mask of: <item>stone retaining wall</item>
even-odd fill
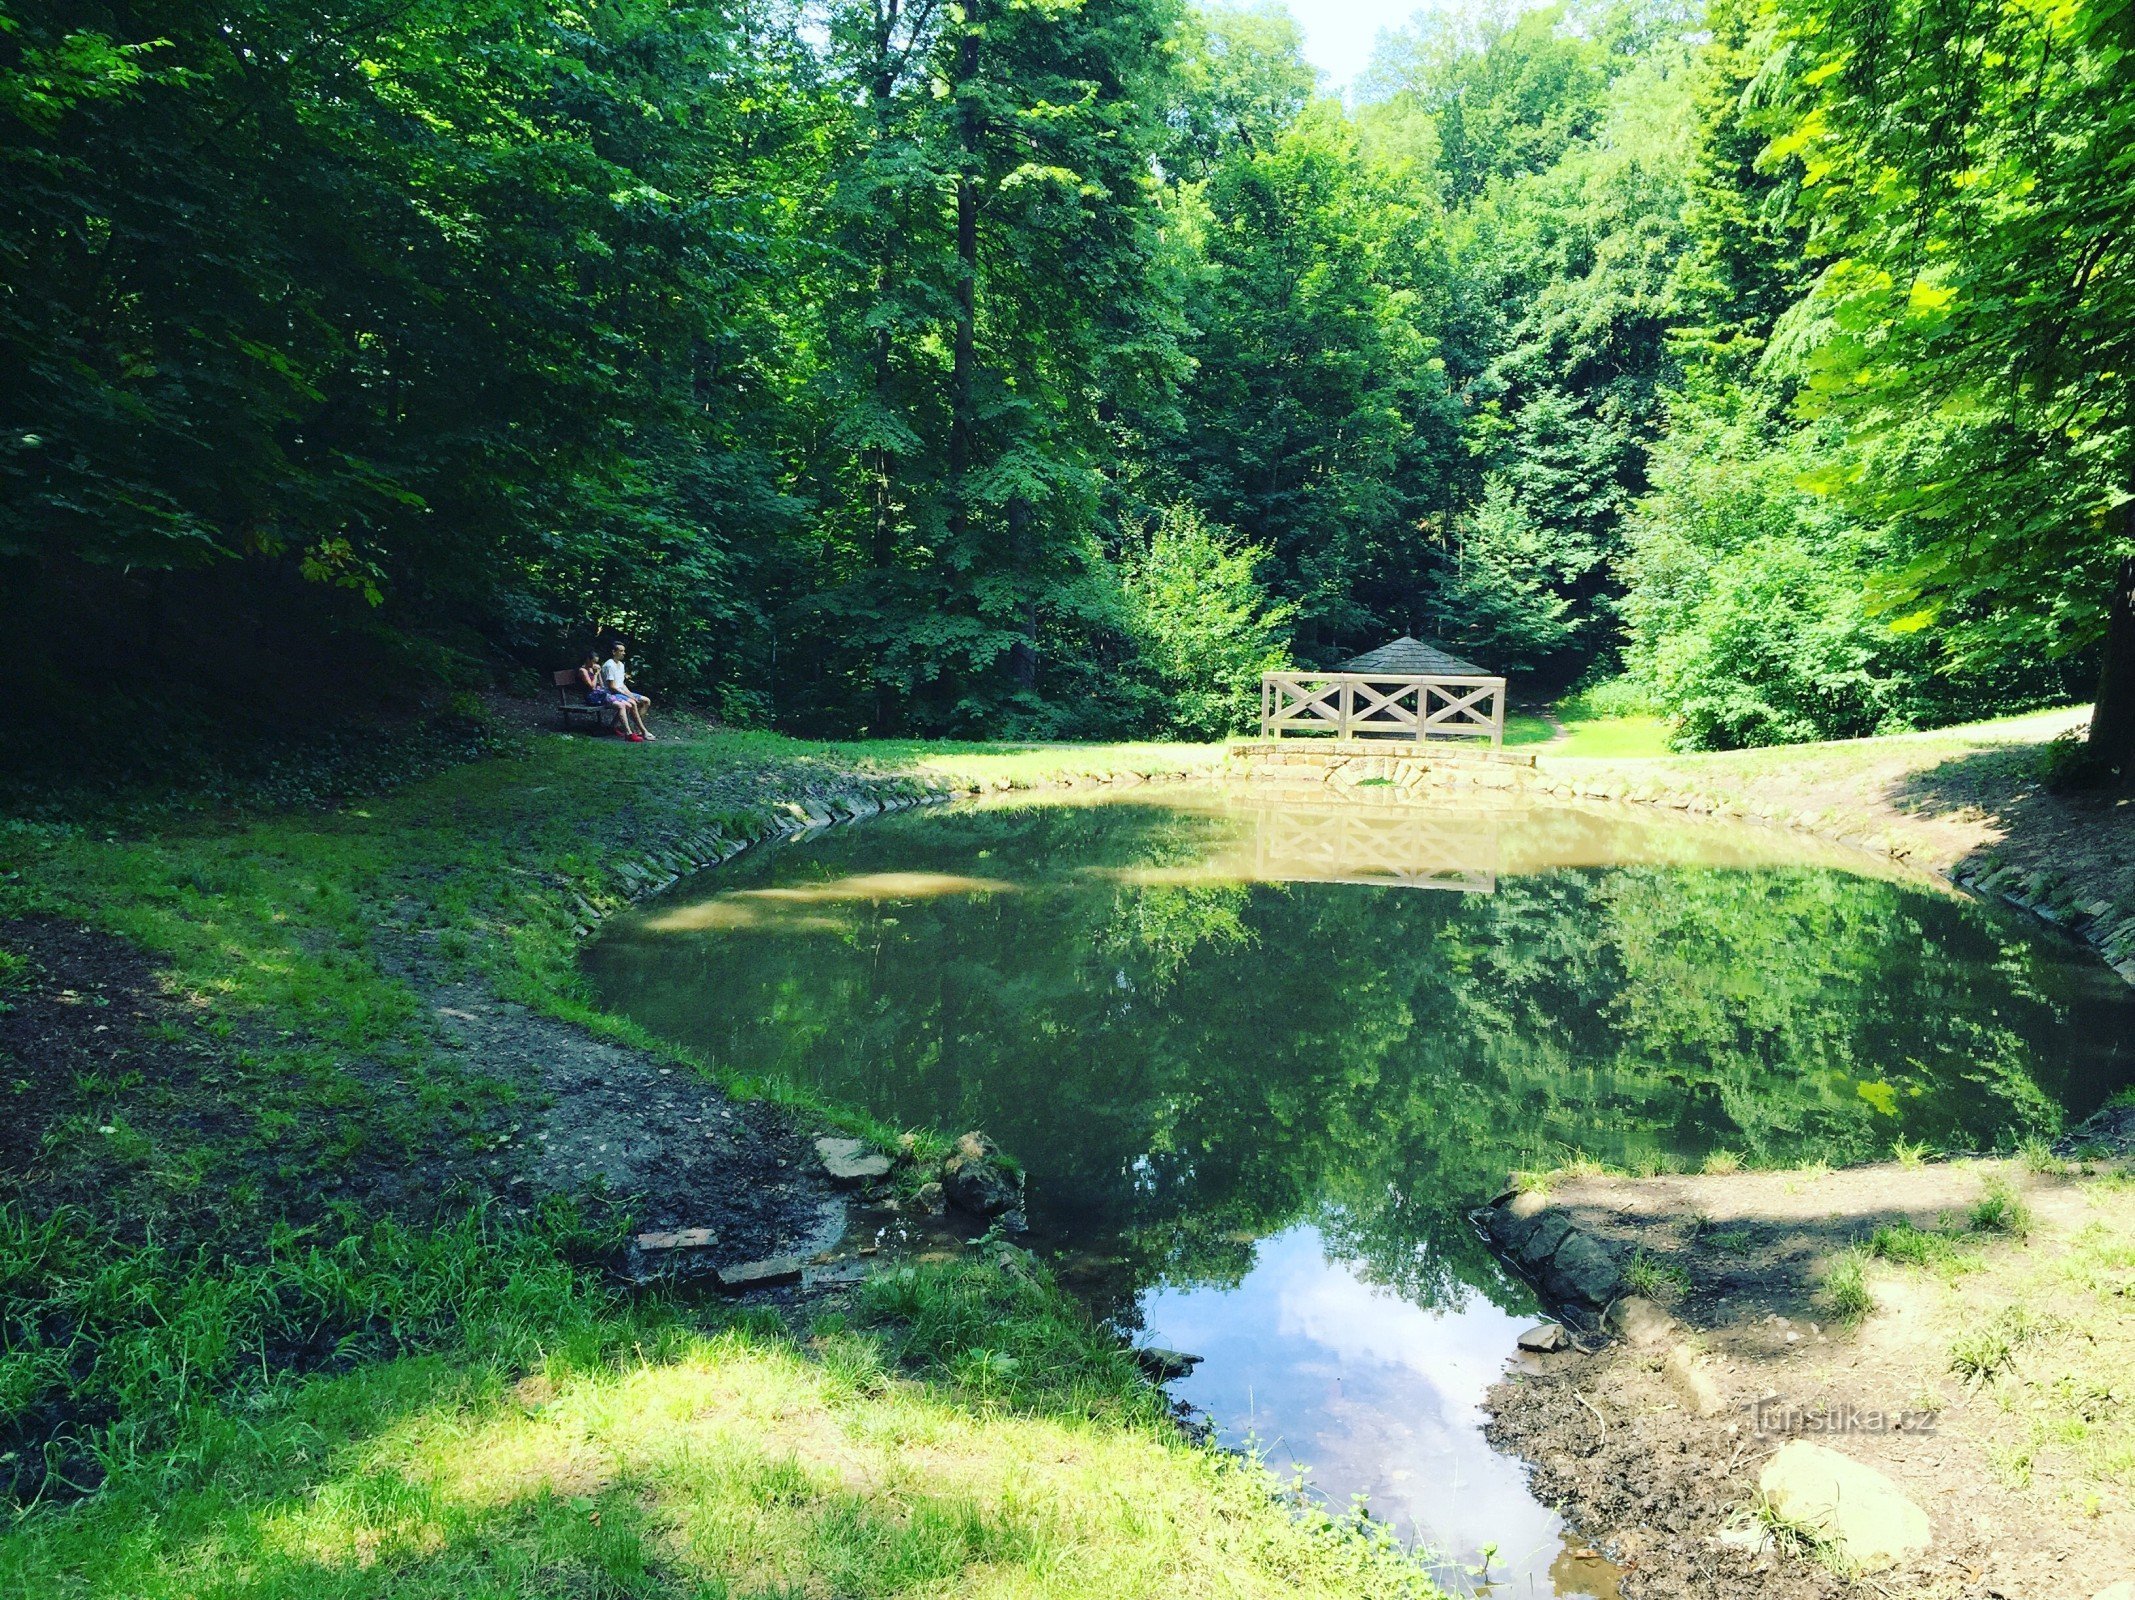
[[[1253,783],[1281,789],[1324,789],[1346,794],[1364,788],[1388,788],[1400,795],[1468,789],[1509,792],[1531,789],[1537,780],[1532,754],[1481,749],[1445,741],[1419,745],[1411,742],[1308,740],[1253,741],[1232,746],[1227,762],[1228,773]]]

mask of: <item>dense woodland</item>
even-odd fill
[[[1583,684],[1667,712],[1691,748],[1868,734],[2104,691],[2092,739],[2109,766],[2135,749],[2135,73],[2130,0],[1681,0],[1428,18],[1389,36],[1347,102],[1323,92],[1282,9],[1185,8],[1171,0],[152,0],[0,4],[0,618],[44,690],[9,713],[125,720],[204,680],[241,688],[247,716],[433,695],[505,665],[560,667],[599,633],[629,636],[644,683],[744,722],[837,733],[1211,734],[1234,726],[1264,665],[1324,665],[1406,630],[1509,671],[1535,696]]]

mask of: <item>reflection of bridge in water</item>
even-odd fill
[[[1261,880],[1360,884],[1493,894],[1500,865],[1501,811],[1283,798],[1239,801],[1225,809],[1250,825],[1253,876]]]

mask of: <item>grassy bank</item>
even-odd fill
[[[1264,1475],[1185,1444],[1130,1361],[1014,1252],[895,1273],[840,1309],[790,1322],[678,1294],[617,1289],[601,1272],[631,1213],[601,1193],[532,1195],[509,1180],[541,1091],[515,1058],[467,1048],[450,1021],[460,995],[503,996],[538,1016],[577,1017],[641,1052],[650,1042],[592,1011],[571,957],[585,910],[624,899],[638,864],[689,835],[755,836],[782,804],[860,785],[879,795],[1205,768],[1215,750],[813,745],[748,734],[671,738],[647,747],[537,735],[503,737],[501,753],[366,799],[270,815],[123,806],[0,821],[0,1037],[13,1041],[0,1081],[16,1143],[0,1227],[0,1462],[19,1494],[0,1548],[0,1592],[46,1595],[1427,1594],[1419,1569],[1379,1542],[1272,1497]],[[742,1087],[746,1063],[698,1063]]]

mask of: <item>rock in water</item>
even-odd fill
[[[815,1140],[815,1148],[826,1172],[835,1183],[849,1185],[884,1177],[890,1172],[893,1162],[890,1156],[873,1148],[865,1140],[839,1137],[822,1137]]]
[[[1185,1376],[1205,1358],[1200,1356],[1162,1347],[1138,1347],[1133,1352],[1135,1359],[1145,1373],[1158,1382],[1164,1382]]]
[[[1827,1540],[1846,1563],[1862,1571],[1885,1571],[1928,1549],[1932,1539],[1928,1516],[1881,1471],[1826,1447],[1798,1440],[1785,1443],[1763,1467],[1758,1489],[1778,1516]]]
[[[1539,1353],[1553,1352],[1567,1347],[1569,1340],[1564,1328],[1556,1322],[1548,1321],[1527,1329],[1517,1336],[1517,1346],[1520,1350]]]
[[[947,1208],[943,1184],[937,1181],[929,1181],[918,1188],[913,1199],[913,1208],[921,1214],[931,1217],[940,1217]]]
[[[982,1133],[969,1132],[958,1138],[954,1151],[943,1163],[940,1180],[948,1203],[980,1218],[991,1218],[1022,1209],[1023,1175],[1008,1166],[996,1145]]]

